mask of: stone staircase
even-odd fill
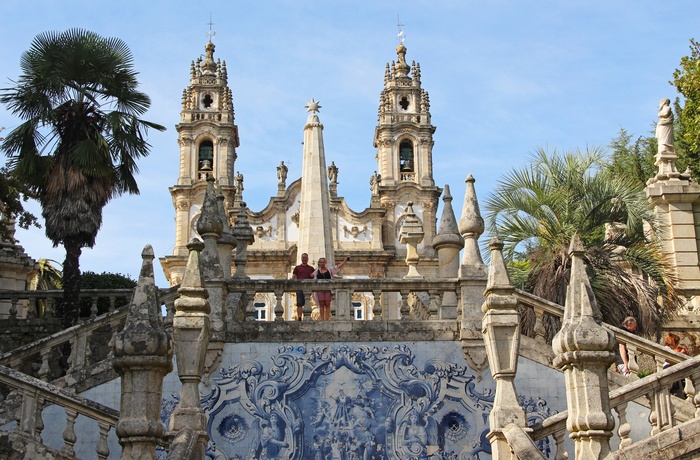
[[[75,394],[118,377],[112,367],[113,359],[107,345],[111,336],[122,327],[127,315],[126,309],[118,309],[85,321],[81,324],[41,339],[0,356],[0,383],[4,399],[0,413],[0,423],[14,431],[0,432],[0,458],[77,458],[73,447],[81,441],[73,428],[76,418],[80,415],[96,421],[99,433],[90,435],[96,440],[94,448],[95,458],[108,458],[107,436],[117,423],[120,412]],[[700,454],[700,397],[694,390],[700,383],[700,357],[690,359],[650,341],[609,325],[604,325],[621,343],[626,343],[631,355],[631,366],[634,371],[640,357],[647,356],[657,364],[657,372],[641,379],[627,378],[609,371],[610,403],[620,422],[616,428],[621,443],[614,447],[614,458],[624,459],[645,455],[650,458],[697,458]],[[532,443],[551,436],[555,447],[552,458],[566,459],[566,412],[562,412],[533,427],[528,436]],[[63,407],[66,415],[66,429],[63,434],[64,445],[58,450],[43,445],[41,435],[43,428],[42,409],[51,404]],[[534,337],[521,337],[520,355],[551,367],[554,354],[546,342],[540,326],[536,324]],[[522,307],[532,308],[539,323],[548,315],[561,318],[565,308],[515,289],[515,298]],[[649,408],[649,436],[632,440],[626,417],[626,409],[633,402]],[[275,292],[279,298],[283,291],[299,289],[287,280],[256,280],[242,283],[237,289],[246,291],[250,299],[254,288],[262,292]],[[407,292],[410,284],[389,280],[370,285],[368,280],[362,280],[360,289],[372,292],[378,297],[384,292]],[[160,301],[168,312],[163,321],[168,328],[172,325],[173,303],[177,295],[175,289],[159,290]],[[669,395],[669,387],[678,380],[685,380],[686,400]],[[353,291],[351,279],[337,283],[337,290]],[[432,312],[439,310],[439,296],[433,292]],[[414,288],[426,288],[425,281],[419,281]],[[61,359],[67,349],[71,351],[62,364]],[[244,322],[244,331],[256,323]],[[674,365],[663,370],[664,362]],[[447,290],[455,283],[444,283]],[[278,321],[270,324],[287,325]]]

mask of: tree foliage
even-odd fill
[[[137,171],[136,161],[148,154],[149,146],[146,137],[148,128],[163,130],[162,126],[139,119],[151,105],[149,97],[137,89],[138,83],[131,53],[127,45],[118,38],[104,38],[92,32],[79,29],[71,29],[64,32],[46,32],[35,37],[29,50],[22,54],[20,65],[23,73],[13,87],[0,90],[0,102],[24,122],[10,132],[1,147],[10,158],[9,164],[13,174],[36,194],[41,205],[47,235],[56,246],[62,244],[67,251],[63,269],[64,303],[65,310],[64,326],[71,326],[77,321],[80,284],[79,258],[83,247],[92,247],[102,222],[102,210],[110,199],[123,193],[139,193],[135,178]]]
[[[692,176],[696,179],[700,177],[700,43],[691,38],[690,43],[690,55],[683,57],[680,62],[680,67],[674,71],[672,83],[685,99],[684,104],[681,108],[680,102],[676,101],[675,107],[679,125],[675,136],[677,140],[681,140],[682,159],[685,165],[691,169]],[[676,146],[677,152],[680,147]]]
[[[641,328],[651,335],[659,334],[662,317],[681,304],[674,287],[674,279],[656,241],[648,241],[643,226],[656,227],[655,215],[643,194],[638,179],[612,173],[605,168],[607,159],[602,150],[594,149],[583,152],[550,153],[541,149],[533,155],[530,163],[523,168],[511,170],[499,183],[496,189],[486,201],[487,219],[490,230],[504,241],[504,257],[519,260],[519,269],[529,269],[524,285],[526,290],[551,301],[564,304],[570,272],[569,244],[574,234],[579,235],[586,249],[589,276],[604,318],[609,323],[619,325],[624,317],[631,315],[639,320]]]
[[[14,225],[18,225],[22,228],[26,229],[32,226],[40,227],[37,218],[31,213],[25,210],[23,203],[34,196],[32,192],[23,181],[19,180],[7,167],[0,167],[0,241],[15,242],[14,233]]]

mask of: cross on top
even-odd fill
[[[209,30],[206,35],[208,36],[210,42],[212,41],[216,34],[217,33],[213,31],[213,27],[214,23],[212,21],[212,15],[210,12],[210,21],[208,22],[209,28]]]
[[[397,37],[399,41],[400,44],[404,44],[403,43],[405,39],[405,34],[402,28],[405,24],[401,23],[400,18],[400,17],[397,13],[397,24],[398,32]]]

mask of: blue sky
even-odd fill
[[[143,91],[152,97],[152,106],[145,118],[166,126],[168,131],[150,133],[151,155],[139,163],[141,195],[116,198],[104,209],[104,223],[94,249],[85,249],[80,263],[83,270],[120,272],[137,278],[143,245],[152,244],[158,258],[171,253],[174,242],[174,213],[168,189],[177,180],[179,155],[175,125],[179,119],[181,92],[188,84],[190,62],[204,53],[210,12],[215,26],[216,57],[226,61],[241,143],[235,168],[245,175],[244,199],[253,210],[261,210],[276,191],[276,167],[282,159],[289,167],[289,183],[300,176],[305,103],[312,97],[320,101],[327,161],[334,161],[340,170],[338,191],[357,212],[369,206],[369,177],[376,168],[372,143],[385,64],[395,58],[397,13],[405,26],[407,58],[421,63],[423,87],[430,93],[432,120],[435,126],[434,177],[438,185],[450,184],[459,214],[467,175],[474,174],[478,198],[482,204],[505,171],[524,165],[537,146],[564,149],[606,146],[622,127],[637,135],[649,133],[662,97],[676,98],[676,90],[668,83],[682,56],[688,54],[689,38],[700,38],[700,2],[692,1],[430,1],[208,1],[3,1],[0,34],[0,87],[7,87],[19,74],[19,57],[39,32],[79,27],[125,40],[133,52]],[[53,248],[41,229],[16,233],[30,256],[64,260],[63,248]],[[0,125],[11,131],[19,122],[0,107]],[[160,268],[156,267],[158,285],[166,285]]]

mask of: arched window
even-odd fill
[[[213,145],[212,141],[202,141],[199,146],[198,157],[198,169],[201,171],[212,171],[213,161]]]
[[[414,154],[413,143],[409,140],[405,140],[400,143],[399,149],[400,165],[400,172],[414,172]]]

